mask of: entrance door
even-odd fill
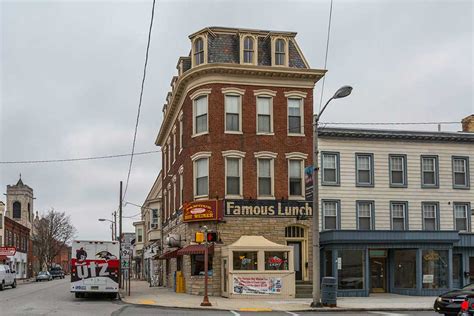
[[[386,258],[370,258],[371,281],[371,292],[376,293],[386,293]]]
[[[228,260],[227,258],[223,258],[222,261],[222,296],[227,297],[229,296],[228,291],[228,280],[229,276],[228,269]]]
[[[453,276],[452,274],[453,280],[453,288],[458,289],[462,287],[463,283],[462,268],[462,255],[460,254],[453,254]]]
[[[470,280],[469,284],[472,283],[474,283],[474,257],[470,257],[469,260],[469,268],[470,276]]]
[[[287,244],[288,245],[293,247],[294,259],[295,279],[297,280],[301,280],[303,279],[302,274],[302,249],[301,245],[302,245],[301,241],[288,241]]]

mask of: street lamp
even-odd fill
[[[112,241],[115,241],[116,239],[116,222],[114,212],[113,215],[114,215],[114,219],[113,221],[108,219],[103,218],[99,218],[98,221],[103,222],[107,221],[111,223],[112,237]]]
[[[313,259],[313,300],[310,307],[322,307],[321,301],[320,284],[320,256],[319,233],[320,235],[319,226],[319,181],[318,177],[319,173],[318,154],[318,125],[319,119],[322,114],[331,100],[336,99],[343,98],[351,94],[352,90],[352,86],[343,86],[337,90],[335,94],[329,99],[319,113],[313,116],[313,164],[314,168],[313,177],[313,225],[312,237],[313,249],[312,253]]]

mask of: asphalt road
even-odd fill
[[[353,316],[357,315],[380,316],[404,316],[419,315],[423,316],[434,315],[438,315],[433,312],[375,312],[354,313],[346,312],[302,313],[280,312],[265,312],[261,313],[255,312],[223,311],[195,310],[180,309],[137,306],[125,304],[120,301],[97,297],[98,298],[76,299],[69,291],[69,281],[67,278],[63,280],[56,280],[47,282],[18,284],[16,289],[7,288],[2,292],[0,292],[0,315],[22,315],[63,315],[68,316],[81,315],[94,316],[111,315],[115,316],[142,315],[158,315],[181,316],[179,315],[216,316],[224,315],[227,316],[261,316],[295,316],[299,315],[303,316],[316,315],[341,315]]]

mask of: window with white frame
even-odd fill
[[[166,177],[167,163],[167,158],[166,160],[167,154],[166,146],[167,148],[166,144],[163,148],[163,156],[162,154],[163,160],[163,169],[164,177]]]
[[[356,154],[356,174],[357,180],[356,184],[359,186],[373,186],[373,156],[370,154]]]
[[[204,63],[204,42],[202,38],[197,38],[194,42],[194,64],[197,65]]]
[[[194,134],[198,134],[207,132],[208,130],[208,98],[206,94],[205,96],[201,96],[195,99],[194,102],[194,112],[195,116],[194,121],[195,119],[194,126]]]
[[[172,213],[175,214],[176,212],[177,207],[176,206],[176,198],[178,194],[177,195],[176,186],[176,181],[175,183],[176,178],[173,178],[173,183],[172,190],[173,188],[172,201]]]
[[[423,230],[426,230],[433,231],[438,229],[438,220],[437,216],[438,212],[437,207],[438,209],[438,204],[436,203],[430,203],[424,202],[426,203],[422,203],[423,221]]]
[[[141,243],[142,241],[143,243],[143,229],[141,228],[137,228],[137,242]]]
[[[244,58],[244,63],[253,63],[254,59],[254,40],[252,37],[248,36],[247,35],[244,39],[244,52],[243,50]]]
[[[209,160],[208,158],[202,158],[195,160],[194,164],[195,166],[195,196],[207,196],[208,194],[208,178],[209,174],[208,170]]]
[[[241,132],[241,122],[240,118],[241,108],[241,97],[238,95],[234,95],[227,94],[225,97],[225,130],[228,132]]]
[[[258,96],[256,100],[257,100],[257,133],[273,133],[272,115],[272,98],[268,97]]]
[[[266,196],[273,196],[272,175],[272,171],[273,159],[261,158],[257,160],[258,164],[258,193],[257,193],[259,197]]]
[[[389,165],[390,171],[390,185],[393,186],[406,186],[407,184],[406,177],[407,173],[406,168],[406,156],[402,155],[390,155],[389,157],[390,167]]]
[[[469,186],[468,163],[468,158],[466,157],[454,157],[452,158],[453,174],[453,184],[454,188],[468,188]]]
[[[357,204],[358,226],[358,230],[371,230],[373,227],[373,221],[372,217],[373,211],[373,207],[374,203],[371,201],[358,201]]]
[[[285,65],[285,59],[286,45],[285,40],[281,39],[277,39],[275,42],[275,65]]]
[[[421,160],[422,178],[422,187],[437,187],[438,185],[438,172],[437,168],[438,164],[437,161],[437,157],[433,156],[422,156]]]
[[[179,198],[179,202],[180,208],[183,204],[184,198],[184,179],[183,172],[181,172],[179,176],[179,183],[180,189]]]
[[[177,131],[173,132],[173,162],[175,162],[176,158],[176,150],[177,146],[176,141],[176,132]]]
[[[151,222],[152,226],[156,228],[158,225],[159,216],[158,213],[158,209],[154,209],[150,210],[152,211],[152,218]]]
[[[226,195],[231,196],[241,196],[242,192],[241,191],[241,180],[242,182],[241,173],[241,163],[242,159],[240,158],[226,157]]]
[[[338,202],[336,201],[323,201],[322,205],[323,211],[323,218],[324,216],[323,225],[323,230],[334,230],[338,229]]]
[[[455,226],[455,230],[460,231],[469,231],[469,204],[467,203],[454,203],[454,212]]]
[[[339,153],[332,153],[322,152],[322,184],[335,185],[339,183]]]
[[[180,153],[183,148],[183,140],[184,130],[184,126],[182,117],[180,117],[179,124],[179,141],[180,147],[179,145],[180,151]]]
[[[290,159],[289,162],[289,170],[288,174],[289,178],[289,196],[296,196],[301,197],[303,194],[303,160],[298,159]]]
[[[303,108],[302,103],[303,105],[302,99],[298,98],[288,98],[288,133],[291,134],[302,134],[302,110]]]
[[[407,207],[406,203],[393,202],[391,205],[392,228],[392,230],[405,230],[407,229],[406,225]]]

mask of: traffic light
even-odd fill
[[[204,241],[204,233],[200,232],[196,232],[195,235],[195,242],[198,243],[203,243]]]
[[[217,242],[218,240],[218,236],[217,232],[207,232],[207,234],[206,238],[207,242]]]

